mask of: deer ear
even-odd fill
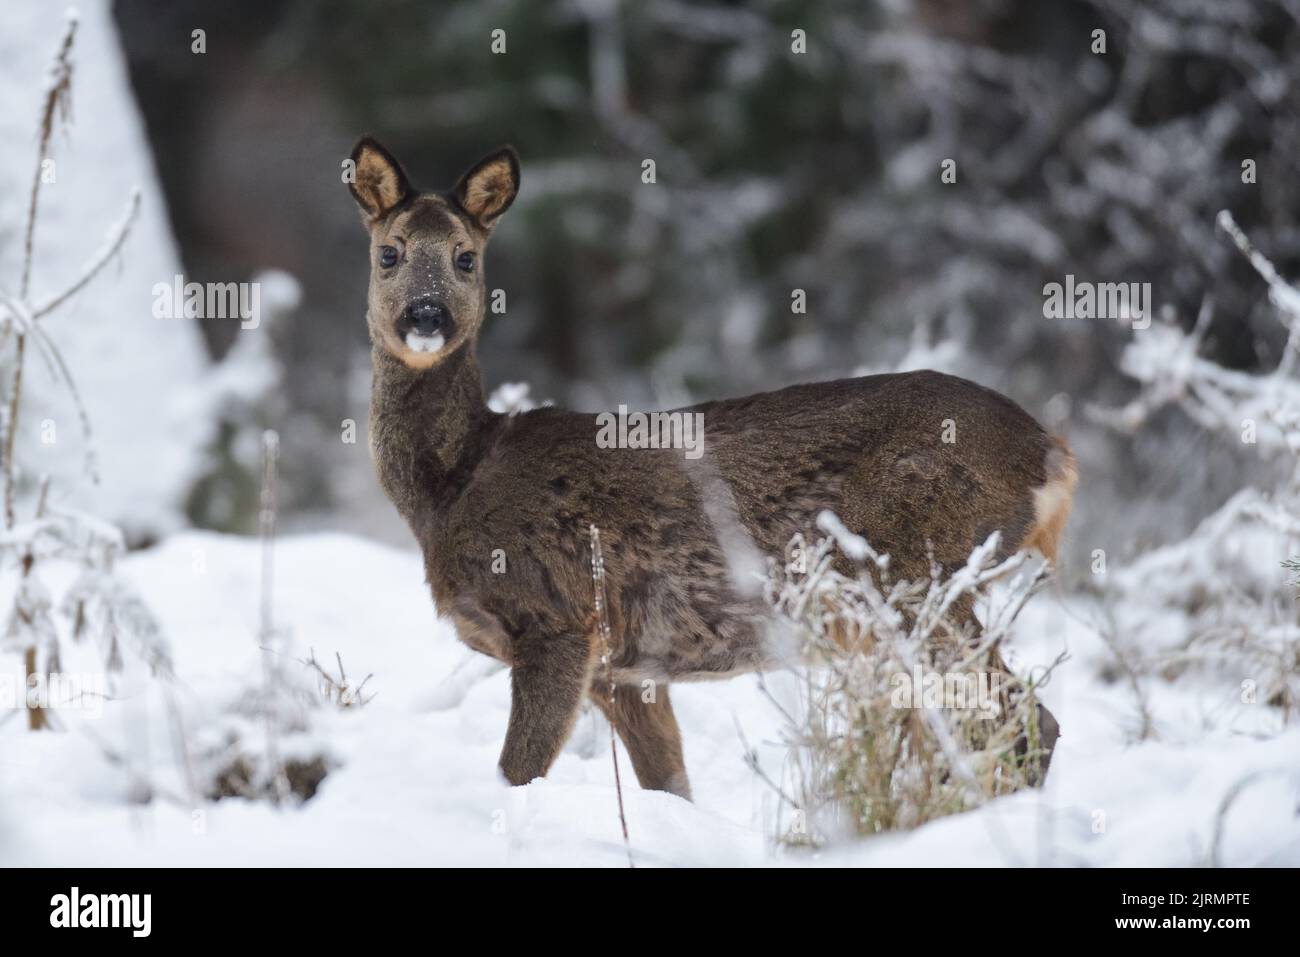
[[[518,191],[520,180],[519,158],[513,148],[507,146],[491,154],[480,161],[460,179],[453,192],[458,203],[484,230],[491,230],[499,216],[510,207]]]
[[[351,155],[354,166],[354,180],[349,184],[352,193],[363,213],[363,218],[370,222],[382,217],[406,199],[412,192],[410,184],[399,163],[384,147],[371,137],[367,136],[359,140]]]

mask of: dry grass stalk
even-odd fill
[[[611,630],[608,618],[605,571],[598,526],[591,524],[590,530],[596,628],[601,644],[601,663],[608,681],[608,709],[611,729],[610,740],[620,821],[630,868],[635,867],[631,849],[624,805],[616,742],[616,686],[613,678],[611,648]]]
[[[283,803],[292,792],[284,764],[279,755],[277,703],[282,684],[275,658],[278,634],[273,623],[274,546],[278,516],[278,465],[279,441],[277,432],[268,429],[263,434],[263,468],[259,523],[261,542],[261,568],[259,644],[262,651],[264,687],[263,717],[267,744],[267,758],[271,773],[272,798],[277,803]]]
[[[334,676],[319,664],[314,655],[314,649],[309,649],[309,658],[302,662],[316,673],[320,690],[323,697],[332,704],[341,709],[362,707],[374,698],[374,692],[367,697],[364,693],[364,688],[374,675],[369,673],[358,685],[353,686],[347,676],[340,653],[335,654],[338,667],[338,677]]]
[[[71,115],[71,93],[73,74],[71,55],[78,24],[75,15],[71,15],[51,68],[40,115],[38,160],[30,193],[24,243],[24,255],[19,297],[26,298],[28,292],[39,191],[42,181],[42,162],[47,156],[57,120],[65,124]]]

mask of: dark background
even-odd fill
[[[478,349],[489,385],[526,380],[535,396],[582,408],[669,405],[891,367],[913,346],[941,346],[934,361],[1009,394],[1074,443],[1083,467],[1074,551],[1124,553],[1178,536],[1264,465],[1167,411],[1133,438],[1093,425],[1086,407],[1118,404],[1132,392],[1116,362],[1132,331],[1113,321],[1044,319],[1042,286],[1071,274],[1095,282],[1151,282],[1156,307],[1187,326],[1212,296],[1207,351],[1235,369],[1271,368],[1282,344],[1261,283],[1213,224],[1226,207],[1286,276],[1300,273],[1300,233],[1296,232],[1300,0],[924,0],[722,3],[504,0],[464,3],[267,0],[254,4],[120,0],[114,8],[190,280],[241,281],[270,266],[290,271],[303,285],[302,307],[271,330],[285,378],[262,417],[281,430],[290,525],[356,528],[404,541],[370,474],[364,443],[345,449],[338,440],[340,420],[366,421],[365,239],[339,170],[358,134],[370,131],[391,148],[420,186],[446,188],[467,165],[500,143],[514,143],[523,158],[523,192],[491,243],[487,286],[507,291],[507,315],[489,317]],[[207,491],[244,502],[236,528],[252,520],[251,476],[235,467],[214,478]],[[232,347],[234,324],[204,325],[214,359]],[[957,184],[940,183],[941,162],[957,160]],[[193,28],[207,30],[207,53],[190,52]],[[807,314],[791,312],[792,289],[807,290]],[[213,525],[200,495],[190,506],[197,523]],[[491,54],[491,32],[506,30],[507,53]],[[791,52],[791,30],[806,30],[807,53]],[[642,159],[655,159],[657,183],[641,183]],[[1106,30],[1106,54],[1091,53],[1092,30]],[[1242,183],[1242,160],[1256,161],[1257,183]]]

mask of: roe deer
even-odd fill
[[[570,732],[586,694],[605,710],[625,743],[641,786],[690,797],[681,741],[667,688],[668,682],[725,677],[771,665],[758,607],[729,568],[731,537],[758,553],[780,557],[795,532],[809,532],[824,508],[890,558],[895,579],[928,579],[931,554],[946,569],[956,568],[992,531],[1001,529],[1004,555],[1031,546],[1052,560],[1070,508],[1076,473],[1071,451],[1008,398],[971,382],[935,372],[878,375],[805,385],[682,409],[702,416],[706,444],[698,461],[669,448],[600,448],[597,416],[547,407],[509,417],[488,410],[475,348],[486,307],[482,254],[491,232],[518,193],[518,156],[508,147],[483,158],[446,193],[416,191],[390,153],[368,136],[355,146],[353,193],[369,233],[371,266],[367,315],[374,374],[369,438],[380,482],[418,540],[437,609],[452,620],[462,642],[511,666],[512,705],[499,767],[510,784],[522,784],[547,773]],[[588,527],[593,523],[602,533],[613,649],[614,711],[598,671]],[[1058,728],[1046,710],[1039,712],[1048,756]],[[957,422],[959,441],[942,443],[943,422]],[[653,702],[643,703],[639,681],[659,683]]]

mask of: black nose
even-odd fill
[[[411,327],[420,335],[432,335],[440,330],[448,316],[446,308],[441,302],[426,300],[421,300],[409,305],[406,310],[406,317]]]

